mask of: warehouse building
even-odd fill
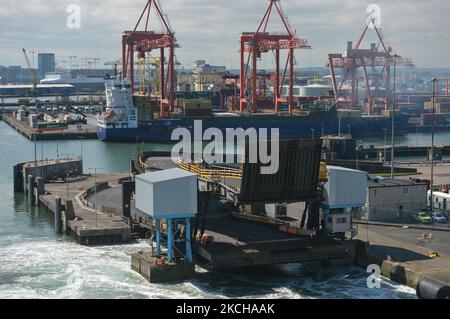
[[[49,96],[53,95],[60,96],[65,96],[77,93],[76,92],[74,86],[69,84],[38,84],[35,91],[33,93],[33,87],[30,83],[30,85],[0,85],[0,96],[23,97],[32,96],[33,94],[37,96]]]

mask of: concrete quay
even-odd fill
[[[97,192],[114,187],[118,187],[124,180],[129,179],[129,174],[98,174],[94,176],[82,174],[82,160],[68,160],[56,161],[33,162],[19,164],[14,167],[14,192],[26,192],[28,200],[30,206],[38,205],[44,208],[54,216],[56,232],[73,236],[77,242],[84,245],[117,244],[125,243],[131,241],[131,227],[128,220],[123,217],[122,209],[105,209],[101,204],[91,200],[92,196]]]
[[[439,162],[434,164],[434,185],[445,185],[449,184],[450,180],[450,163],[445,163]],[[426,163],[416,164],[402,164],[401,167],[413,168],[417,170],[418,174],[417,176],[412,176],[411,177],[415,177],[426,180],[431,180],[431,163],[427,162]],[[410,176],[405,176],[399,178],[405,178],[405,179],[409,178]]]
[[[119,244],[131,241],[131,227],[124,220],[120,212],[114,212],[110,210],[106,213],[98,204],[96,213],[95,209],[95,205],[90,205],[85,196],[86,190],[90,190],[94,185],[94,177],[90,176],[83,180],[77,179],[68,183],[49,183],[45,184],[45,194],[39,195],[39,202],[50,212],[55,213],[55,203],[56,197],[61,198],[65,206],[65,210],[62,217],[63,231],[67,234],[72,235],[80,244],[87,245],[112,244]],[[97,187],[99,191],[108,187],[118,185],[120,179],[127,176],[124,174],[117,174],[111,175],[99,174],[97,177]]]
[[[421,281],[425,279],[430,279],[436,281],[445,285],[450,286],[450,233],[441,231],[436,231],[432,232],[432,240],[428,241],[421,240],[424,230],[393,227],[385,225],[360,225],[357,239],[364,243],[366,247],[358,257],[357,263],[361,266],[366,267],[371,264],[376,264],[381,266],[381,275],[394,281],[416,289]],[[429,253],[437,253],[438,257],[430,257]]]
[[[3,114],[2,119],[7,124],[25,137],[30,140],[68,140],[91,139],[97,139],[97,134],[96,127],[92,124],[82,125],[82,129],[78,131],[77,125],[69,125],[69,129],[64,131],[58,131],[39,133],[34,129],[30,127],[27,123],[15,119],[12,115],[8,114]]]
[[[133,270],[141,275],[151,283],[162,283],[179,282],[190,279],[195,276],[195,265],[192,263],[171,263],[154,258],[150,252],[144,252],[143,251],[131,255],[131,264]]]

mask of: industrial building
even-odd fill
[[[95,92],[104,91],[105,87],[105,81],[106,81],[104,77],[87,77],[81,76],[73,78],[69,75],[71,74],[47,73],[44,79],[39,82],[42,84],[68,84],[73,86],[77,92]]]
[[[415,182],[414,181],[373,178],[369,180],[368,186],[367,201],[365,210],[360,217],[365,220],[372,221],[386,221],[409,217],[413,213],[418,212],[427,208],[427,196],[428,184]]]

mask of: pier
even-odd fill
[[[47,161],[35,163],[27,163],[16,166],[14,171],[15,177],[15,188],[21,188],[27,191],[29,206],[38,205],[45,209],[55,217],[55,231],[71,236],[81,245],[99,245],[120,244],[130,242],[131,238],[131,227],[128,220],[124,219],[121,209],[104,209],[100,203],[92,201],[93,194],[119,185],[124,180],[130,178],[125,174],[98,174],[97,176],[83,175],[79,173],[82,169],[82,162],[77,160],[68,160],[64,161]]]
[[[410,287],[416,289],[423,280],[431,280],[440,284],[443,289],[449,289],[450,283],[450,252],[449,248],[450,238],[450,232],[445,229],[415,229],[398,225],[393,226],[388,224],[369,225],[359,224],[359,235],[355,238],[361,241],[365,245],[366,249],[360,251],[361,253],[358,257],[357,264],[365,268],[369,265],[374,264],[381,266],[381,275],[392,280]]]
[[[91,139],[97,139],[97,133],[95,125],[93,123],[89,123],[86,125],[81,125],[81,129],[78,128],[77,125],[69,125],[69,129],[62,131],[47,132],[41,133],[31,127],[26,123],[18,120],[11,115],[6,113],[2,115],[2,120],[18,132],[25,137],[30,140],[35,140],[39,141],[46,140],[68,140]]]

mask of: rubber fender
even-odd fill
[[[416,293],[419,299],[450,299],[450,286],[442,282],[429,277],[425,277],[418,284],[416,289]]]

